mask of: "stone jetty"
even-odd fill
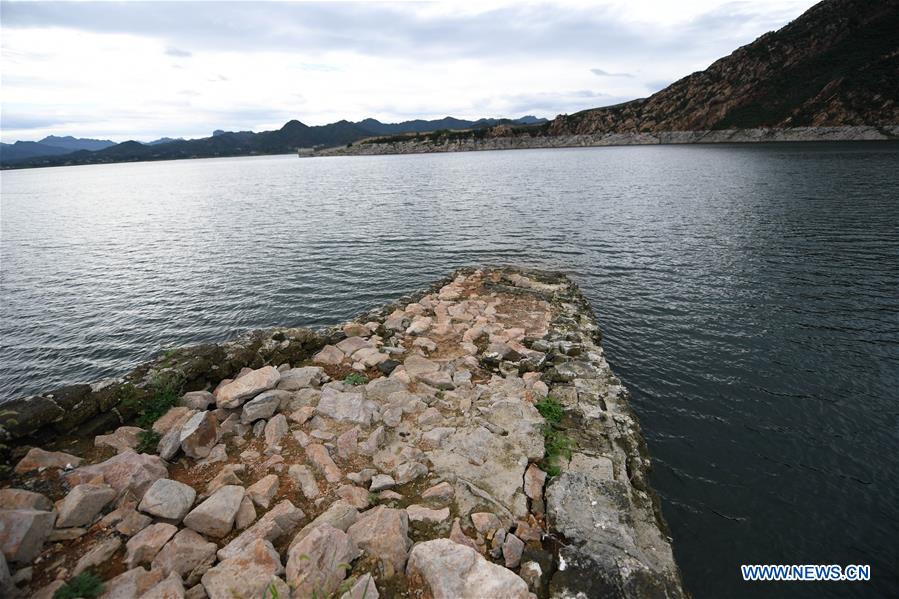
[[[658,500],[648,481],[649,457],[625,389],[606,363],[594,314],[576,286],[561,274],[506,268],[464,269],[428,288],[341,326],[322,330],[278,329],[251,332],[229,343],[168,351],[121,379],[76,386],[5,404],[1,418],[7,469],[0,486],[0,595],[7,597],[99,596],[105,598],[380,598],[685,597]]]

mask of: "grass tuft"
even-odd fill
[[[104,586],[102,580],[88,569],[72,579],[54,593],[53,599],[74,599],[78,598],[87,599],[94,599],[102,594],[104,590]]]
[[[355,386],[366,384],[369,381],[365,375],[358,373],[350,373],[344,378],[344,383]]]

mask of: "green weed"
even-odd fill
[[[78,598],[87,599],[94,599],[102,594],[104,590],[104,586],[102,580],[88,569],[72,579],[54,593],[53,599],[74,599]]]

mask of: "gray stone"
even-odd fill
[[[220,408],[227,408],[231,409],[239,407],[246,401],[265,391],[275,388],[280,379],[281,375],[274,366],[267,366],[254,370],[224,386],[217,389],[215,393],[216,405]]]
[[[405,510],[394,509],[383,506],[378,506],[363,514],[353,525],[348,528],[347,533],[354,542],[370,556],[379,560],[385,578],[389,578],[396,574],[402,574],[409,549],[412,543],[408,536],[408,517]]]
[[[154,586],[143,595],[141,599],[183,599],[185,591],[181,578],[177,574],[173,573]]]
[[[513,534],[506,534],[503,544],[503,554],[504,562],[507,568],[515,568],[519,566],[524,547],[524,543],[518,537]]]
[[[366,426],[370,424],[375,407],[369,402],[365,400],[362,393],[346,393],[338,391],[332,387],[327,386],[323,388],[321,398],[316,409],[317,413],[340,422],[349,422],[361,424]]]
[[[335,483],[340,482],[343,477],[342,473],[333,461],[330,456],[327,449],[323,445],[317,444],[309,444],[305,449],[307,456],[317,470],[323,474],[329,483]]]
[[[321,492],[316,481],[314,476],[311,471],[306,465],[294,464],[289,467],[289,476],[295,480],[299,486],[301,491],[306,498],[312,500],[321,496]]]
[[[122,541],[117,536],[113,535],[92,546],[85,554],[80,557],[73,570],[71,575],[76,576],[90,568],[96,568],[108,563],[114,554],[117,553],[122,546]]]
[[[307,597],[317,594],[330,597],[346,577],[346,568],[344,564],[348,564],[357,558],[360,552],[348,534],[327,524],[323,524],[316,527],[290,549],[286,572],[286,578],[297,597]]]
[[[144,564],[150,564],[162,548],[175,534],[178,530],[176,526],[166,523],[156,523],[145,528],[130,539],[126,544],[127,553],[125,560],[127,567],[131,568]]]
[[[45,511],[49,511],[53,509],[53,504],[47,497],[42,494],[22,489],[6,488],[0,490],[0,509],[29,509]]]
[[[295,536],[290,544],[289,549],[291,549],[311,532],[315,528],[322,525],[327,525],[345,531],[358,520],[359,513],[357,509],[342,500],[337,500],[325,511],[301,529]]]
[[[370,491],[373,492],[377,492],[388,489],[391,489],[396,486],[396,482],[393,477],[383,474],[378,474],[373,476],[371,480]]]
[[[302,510],[296,507],[288,500],[282,500],[254,524],[239,535],[223,548],[218,551],[218,559],[228,559],[239,555],[256,540],[261,539],[274,543],[293,533],[305,515]]]
[[[102,484],[82,484],[73,488],[60,504],[56,524],[58,528],[76,527],[90,525],[101,510],[117,496],[116,491],[108,485]]]
[[[422,589],[425,595],[437,599],[479,599],[487,597],[494,599],[529,599],[529,591],[526,583],[511,571],[487,561],[475,550],[447,539],[437,539],[415,545],[409,556],[406,574],[410,584]]]
[[[67,453],[46,451],[37,447],[33,447],[28,452],[17,464],[15,468],[15,472],[20,474],[49,468],[64,469],[77,468],[80,464],[82,459]]]
[[[283,398],[283,393],[275,391],[266,391],[257,396],[243,405],[241,416],[241,422],[245,424],[249,424],[261,419],[267,419],[273,416],[278,409]]]
[[[286,417],[282,414],[277,414],[266,423],[264,431],[265,443],[267,447],[273,447],[279,444],[281,440],[289,431],[289,426]]]
[[[57,513],[44,511],[25,509],[10,510],[0,509],[0,547],[7,561],[23,564],[30,563],[40,552],[43,544],[53,527]]]
[[[351,355],[363,348],[372,348],[373,346],[369,341],[361,337],[355,336],[357,337],[349,337],[336,344],[337,348],[346,355]]]
[[[343,360],[345,356],[338,348],[332,345],[327,345],[313,357],[313,362],[318,364],[335,365],[340,364]]]
[[[379,594],[374,579],[370,573],[366,573],[357,580],[350,589],[339,598],[341,599],[379,599]]]
[[[168,477],[168,471],[166,465],[159,457],[145,454],[137,454],[131,451],[126,451],[98,464],[83,466],[69,473],[65,477],[68,483],[73,486],[89,482],[98,476],[102,476],[105,482],[117,491],[120,496],[128,491],[137,499],[141,499],[147,488],[158,479]]]
[[[138,507],[139,510],[165,520],[177,523],[181,521],[190,510],[196,497],[196,491],[188,485],[169,479],[159,479],[147,490]]]
[[[215,543],[209,542],[195,531],[188,529],[181,529],[156,555],[152,561],[152,569],[161,571],[165,576],[173,573],[177,574],[189,585],[197,584],[200,578],[214,563],[217,549]]]
[[[253,503],[262,508],[267,510],[278,490],[279,484],[279,479],[277,475],[273,474],[264,477],[246,489],[246,494]]]
[[[278,389],[290,391],[294,391],[305,388],[318,387],[322,382],[326,375],[321,367],[304,367],[302,368],[294,368],[282,374],[281,378],[278,384]]]
[[[201,410],[207,410],[209,406],[215,403],[215,396],[211,393],[207,391],[192,391],[184,394],[182,398],[182,405],[192,409]]]
[[[184,517],[184,525],[202,534],[216,538],[225,537],[231,530],[245,492],[243,487],[235,485],[225,485],[216,490],[211,496]]]
[[[219,430],[218,423],[211,411],[204,411],[193,415],[182,427],[179,436],[181,448],[188,457],[198,459],[207,457],[219,439]]]
[[[413,522],[438,523],[448,520],[450,516],[450,511],[448,507],[436,510],[430,509],[423,506],[413,504],[406,507],[406,510],[409,520]]]
[[[104,583],[104,594],[100,595],[99,599],[133,599],[144,596],[147,592],[163,579],[162,572],[148,571],[142,567],[136,567],[121,574]]]
[[[210,599],[232,599],[236,597],[244,597],[248,598],[263,597],[275,578],[281,574],[284,570],[277,552],[270,542],[258,538],[239,555],[224,560],[204,573],[201,580]],[[287,590],[286,597],[291,593]]]
[[[144,432],[142,428],[131,426],[124,426],[117,429],[112,433],[107,435],[99,435],[95,437],[94,443],[95,447],[109,447],[116,450],[119,453],[125,451],[134,449],[140,442],[140,433]]]

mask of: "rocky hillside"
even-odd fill
[[[783,128],[811,126],[889,125],[899,123],[899,3],[895,0],[824,0],[780,30],[768,33],[714,63],[706,70],[689,75],[646,99],[557,117],[545,130],[550,135],[739,129],[764,127]]]

